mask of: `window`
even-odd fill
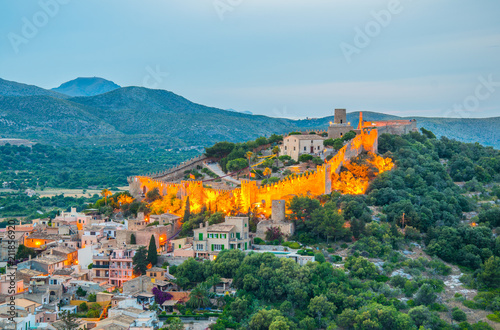
[[[203,233],[199,233],[199,235],[198,240],[202,241],[203,239]]]
[[[235,233],[231,232],[231,236],[229,237],[234,238],[234,234]]]
[[[246,222],[244,226],[247,227],[247,223]]]
[[[215,238],[219,238],[219,234],[215,234]]]
[[[182,245],[180,244],[179,244],[179,248],[180,250]]]
[[[296,148],[295,145],[293,149],[295,152]]]
[[[287,150],[287,146],[285,146],[284,148],[285,152]]]
[[[236,238],[239,239],[240,239],[240,234],[238,231],[236,234]]]
[[[304,147],[304,151],[306,151],[307,150],[305,146]]]
[[[213,247],[212,251],[219,251],[224,250],[224,244],[215,244],[211,246]]]
[[[197,244],[196,246],[196,250],[199,251],[203,251],[204,250],[203,245],[204,244]]]

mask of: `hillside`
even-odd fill
[[[93,96],[105,93],[117,89],[121,87],[113,82],[102,78],[96,77],[80,77],[73,80],[66,82],[62,84],[58,87],[51,90],[70,96]]]
[[[129,87],[119,88],[99,95],[71,97],[63,94],[37,87],[4,80],[0,80],[0,137],[25,138],[52,144],[83,145],[91,144],[102,145],[119,145],[144,144],[157,147],[209,146],[219,141],[241,142],[276,133],[281,134],[298,130],[327,129],[329,122],[334,120],[332,116],[323,118],[296,120],[269,117],[219,109],[194,103],[172,92],[138,87]],[[417,117],[418,127],[424,127],[433,131],[439,136],[444,135],[450,138],[465,142],[475,142],[500,148],[500,143],[497,131],[500,123],[500,118],[472,119]],[[364,111],[363,118],[369,120],[397,119],[401,117],[374,112]],[[347,118],[355,128],[359,118],[359,112],[347,113]]]
[[[58,98],[67,98],[67,96],[59,93],[41,88],[33,85],[29,85],[12,81],[5,80],[0,78],[0,96],[38,96],[36,95],[50,96]]]

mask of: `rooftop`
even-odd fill
[[[166,271],[166,269],[159,267],[153,267],[149,269],[146,270],[150,272],[155,272]]]
[[[207,228],[207,231],[214,232],[228,232],[232,230],[235,226],[234,225],[216,224],[214,225],[212,225]]]
[[[30,260],[45,264],[49,264],[47,265],[58,263],[67,260],[65,257],[52,255],[48,255],[35,259]]]
[[[320,135],[314,134],[307,134],[305,135],[290,135],[286,137],[285,138],[285,139],[294,138],[300,140],[326,140],[327,138]]]

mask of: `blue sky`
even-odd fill
[[[231,108],[277,117],[302,118],[332,115],[334,108],[345,107],[349,111],[376,111],[404,116],[461,117],[500,117],[500,2],[496,0],[471,1],[459,0],[389,0],[173,0],[169,1],[87,0],[43,0],[39,1],[2,1],[0,5],[0,78],[51,88],[80,76],[100,76],[124,86],[134,85],[170,90],[195,102],[226,109]]]

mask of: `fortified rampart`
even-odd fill
[[[347,161],[364,151],[377,153],[378,135],[377,129],[372,130],[364,130],[338,151],[336,155],[326,163],[317,167],[315,171],[308,172],[271,184],[258,187],[256,181],[242,180],[241,187],[231,190],[223,190],[204,187],[202,181],[183,181],[179,183],[165,182],[153,177],[140,176],[129,178],[129,191],[135,198],[143,196],[152,189],[157,188],[162,196],[167,197],[152,203],[150,207],[153,213],[163,213],[168,212],[180,215],[183,213],[188,195],[189,197],[190,211],[195,212],[199,211],[204,207],[211,211],[220,211],[227,213],[234,211],[246,212],[250,209],[256,208],[266,215],[270,216],[272,201],[282,199],[286,200],[298,195],[309,195],[316,196],[331,193],[332,189],[332,173],[339,173],[341,166]]]
[[[175,181],[180,179],[184,177],[186,171],[195,169],[199,166],[202,166],[203,162],[209,159],[204,154],[199,156],[195,157],[184,162],[176,166],[161,172],[157,172],[145,174],[144,176],[168,182],[169,181]],[[128,179],[129,185],[131,181],[132,181],[134,177],[129,177]]]
[[[362,128],[376,128],[379,134],[383,134],[386,133],[396,135],[402,135],[407,134],[411,132],[417,131],[416,120],[412,119],[413,120],[398,120],[376,121],[362,121]]]

